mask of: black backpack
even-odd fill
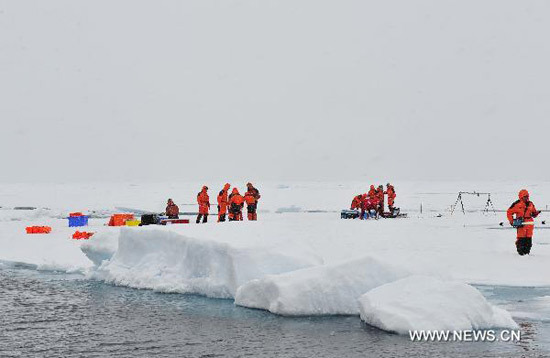
[[[154,225],[158,224],[160,220],[157,214],[143,214],[141,217],[141,224],[139,225]]]

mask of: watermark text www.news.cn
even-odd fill
[[[494,330],[411,330],[409,333],[410,340],[420,342],[424,341],[439,342],[519,342],[521,339],[521,330],[502,330],[498,331]]]

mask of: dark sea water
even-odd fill
[[[513,343],[465,342],[447,343],[411,342],[408,337],[387,333],[361,323],[358,317],[339,316],[335,317],[283,318],[263,311],[236,307],[231,300],[219,300],[190,295],[166,294],[113,286],[85,279],[81,276],[31,270],[27,268],[9,267],[0,270],[0,357],[270,357],[519,357],[550,357],[550,334],[549,323],[542,320],[518,320],[522,328],[522,341]],[[483,287],[483,293],[500,301],[529,299],[529,290]],[[548,296],[549,292],[536,292]]]

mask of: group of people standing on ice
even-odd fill
[[[394,203],[396,196],[395,188],[389,183],[387,183],[385,191],[383,185],[379,185],[376,189],[374,185],[370,186],[368,193],[356,195],[353,199],[351,205],[351,210],[360,210],[360,219],[367,219],[370,217],[378,217],[384,214],[384,203],[385,195],[387,195],[388,208],[390,212],[394,212]]]
[[[250,221],[257,221],[257,205],[261,196],[258,189],[254,187],[252,183],[246,183],[247,189],[243,197],[239,192],[237,188],[233,188],[231,194],[229,194],[230,184],[227,182],[217,196],[218,210],[218,222],[224,222],[226,219],[226,214],[229,221],[242,221],[243,219],[242,211],[245,203],[247,206],[247,219]],[[208,210],[210,206],[208,196],[206,192],[208,188],[203,186],[203,190],[198,194],[197,199],[199,206],[199,215],[196,222],[199,223],[202,215],[206,215],[204,217],[203,223],[207,221]]]
[[[218,222],[225,222],[227,216],[229,221],[242,221],[243,217],[242,213],[245,203],[247,206],[247,217],[249,221],[257,221],[257,205],[261,196],[258,190],[250,182],[246,184],[247,190],[243,197],[239,192],[237,188],[233,188],[229,195],[230,184],[227,182],[217,196],[218,210]],[[196,223],[207,223],[209,212],[211,205],[207,186],[203,186],[201,190],[197,195],[197,202],[199,206],[198,215],[196,219]],[[172,199],[168,199],[167,207],[165,212],[168,218],[175,219],[179,218],[179,207],[174,203]]]

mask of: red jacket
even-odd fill
[[[360,209],[362,204],[363,199],[361,194],[356,196],[355,196],[352,201],[351,206],[351,210],[358,209]]]
[[[536,210],[534,205],[530,200],[526,203],[522,200],[518,200],[513,203],[507,211],[507,218],[510,223],[512,223],[515,215],[515,218],[523,218],[525,222],[532,222],[534,217],[535,219],[540,212]]]
[[[375,197],[377,192],[377,191],[372,184],[368,193],[368,195],[371,199]]]
[[[231,198],[229,200],[229,205],[236,204],[240,206],[242,206],[244,202],[244,198],[238,193],[234,193],[236,194],[232,194]]]
[[[217,197],[217,201],[219,206],[222,207],[227,205],[228,203],[228,192],[229,186],[227,183],[222,190],[219,193]]]
[[[177,217],[179,214],[179,207],[175,204],[172,202],[168,204],[165,211],[167,216],[170,217]]]
[[[197,197],[197,201],[199,205],[199,213],[202,214],[208,214],[208,210],[210,207],[209,197],[207,193],[206,189],[203,188],[198,194]]]
[[[387,191],[386,192],[388,196],[388,199],[395,199],[396,195],[395,192],[394,187],[390,185],[390,186],[387,187]]]
[[[244,199],[248,206],[249,205],[253,205],[257,204],[257,200],[256,197],[255,192],[248,190],[245,194]]]
[[[367,197],[363,202],[363,210],[371,210],[376,209],[378,202],[377,200],[373,200]]]

